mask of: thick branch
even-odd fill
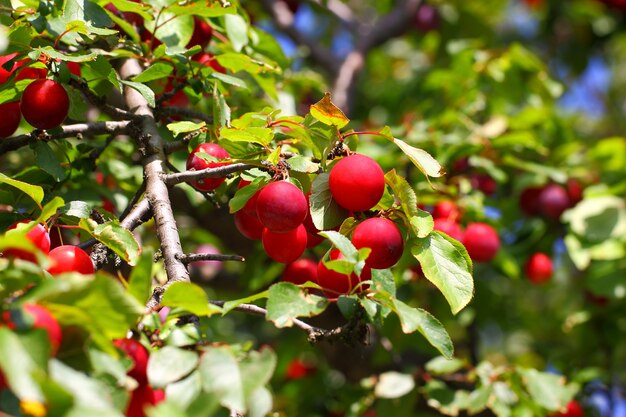
[[[175,185],[184,182],[197,181],[206,178],[219,178],[224,177],[232,173],[246,170],[256,167],[253,165],[241,163],[237,163],[215,168],[211,168],[195,171],[194,170],[171,174],[163,176],[163,181],[168,185]]]
[[[243,256],[232,254],[219,254],[197,253],[193,253],[191,254],[184,254],[178,258],[186,265],[194,262],[203,261],[237,261],[242,262],[246,260]]]
[[[124,120],[120,121],[112,121],[85,123],[61,126],[62,132],[55,134],[48,134],[46,131],[36,130],[31,133],[5,139],[0,142],[0,154],[12,151],[40,140],[45,141],[55,140],[83,135],[116,134],[122,134],[127,132],[131,121],[129,120]]]
[[[294,25],[294,16],[289,9],[283,0],[262,0],[263,7],[271,14],[274,21],[278,28],[284,32],[298,44],[305,46],[309,49],[312,58],[326,69],[330,74],[335,74],[338,68],[337,61],[328,50],[318,43],[316,39],[311,39],[302,34]]]
[[[133,89],[127,87],[124,91],[124,97],[128,107],[134,110],[135,114],[142,117],[142,129],[140,137],[136,138],[142,147],[145,154],[142,160],[146,186],[145,197],[148,201],[154,217],[158,238],[160,242],[168,280],[168,284],[178,281],[189,281],[190,277],[186,267],[178,258],[183,255],[180,239],[170,201],[167,186],[162,178],[166,172],[164,148],[164,143],[158,131],[152,111],[143,96]],[[138,61],[130,59],[121,64],[120,73],[123,79],[127,79],[141,73],[142,69]],[[155,296],[149,303],[149,308],[158,305],[159,299]]]

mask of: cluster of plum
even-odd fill
[[[308,259],[300,259],[306,248],[316,246],[324,240],[313,223],[310,212],[308,197],[297,186],[286,180],[278,180],[269,183],[254,193],[241,210],[235,212],[234,219],[237,229],[246,237],[253,240],[261,240],[266,254],[275,261],[288,264],[285,274],[286,280],[300,284],[310,280],[319,284],[329,296],[350,293],[360,282],[371,279],[371,268],[384,269],[394,266],[402,255],[404,247],[404,237],[394,222],[387,217],[369,217],[357,224],[351,235],[352,244],[358,249],[367,248],[371,250],[361,274],[343,274],[326,267],[323,261],[316,263]],[[334,201],[350,213],[365,213],[377,205],[383,195],[385,188],[384,172],[375,160],[361,154],[354,153],[342,158],[333,165],[329,174],[329,189]],[[229,162],[218,161],[230,157],[225,149],[215,143],[206,143],[195,148],[187,159],[187,170],[199,170],[223,166]],[[224,178],[198,180],[192,184],[197,190],[207,191],[216,189],[224,180]],[[343,254],[334,247],[329,253],[330,260],[342,259]],[[201,152],[218,160],[209,161],[197,155]],[[242,179],[239,183],[239,189],[248,186],[249,182]]]
[[[0,120],[0,138],[10,137],[19,127],[22,115],[29,124],[38,129],[52,129],[61,125],[68,115],[70,104],[69,97],[64,87],[59,83],[50,79],[45,79],[48,75],[48,70],[44,68],[32,67],[27,66],[27,60],[16,60],[18,53],[0,56],[0,86],[14,75],[13,82],[28,79],[34,79],[23,92],[20,100],[6,103],[0,105],[0,112],[3,116]],[[73,62],[67,62],[67,66],[71,73],[80,76],[80,68],[78,64]],[[41,61],[45,61],[42,57]]]

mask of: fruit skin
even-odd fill
[[[2,84],[7,81],[7,80],[18,67],[17,63],[14,63],[11,69],[8,71],[2,66],[18,55],[18,53],[12,53],[12,54],[0,56],[0,84]]]
[[[202,20],[197,17],[194,17],[194,29],[190,40],[187,45],[187,49],[188,48],[198,45],[203,49],[206,47],[211,39],[213,31],[210,25],[206,21]]]
[[[165,392],[161,389],[154,389],[148,385],[139,385],[136,389],[132,391],[131,395],[125,414],[126,417],[146,417],[145,410],[144,410],[147,405],[156,405],[165,399]]]
[[[5,138],[10,136],[16,131],[19,126],[21,119],[20,103],[16,101],[17,102],[12,102],[0,104],[0,114],[2,115],[2,119],[0,121],[0,138]]]
[[[363,268],[360,279],[354,272],[352,274],[348,275],[329,269],[324,265],[323,260],[319,261],[317,271],[317,283],[326,291],[324,291],[327,297],[338,297],[338,295],[350,293],[361,281],[366,281],[371,279],[371,270],[367,265]],[[329,256],[330,260],[344,259],[343,254],[337,249],[331,249]]]
[[[462,241],[464,233],[460,225],[452,220],[444,218],[438,218],[434,220],[434,229],[442,232],[459,241]]]
[[[453,221],[457,221],[461,216],[460,210],[457,205],[452,201],[448,200],[444,200],[439,202],[434,206],[432,215],[434,219],[450,219]]]
[[[8,310],[2,316],[2,322],[6,324],[10,329],[14,330],[26,324],[32,329],[42,328],[47,332],[51,348],[51,355],[55,356],[61,344],[62,337],[62,333],[60,325],[51,313],[45,308],[36,304],[25,304],[21,306],[21,313],[27,315],[31,321],[27,322],[20,320],[19,324],[11,321],[12,316]]]
[[[567,192],[565,188],[557,184],[550,184],[544,188],[539,196],[539,202],[542,214],[546,217],[553,220],[558,220],[563,212],[570,207],[570,200]]]
[[[147,385],[147,366],[149,357],[149,353],[146,347],[138,341],[134,339],[117,339],[113,341],[113,345],[123,351],[133,361],[133,366],[126,374],[134,379],[141,385]]]
[[[384,172],[375,160],[364,155],[358,154],[354,154],[342,159],[333,166],[330,172],[329,179],[329,186],[333,199],[341,206],[350,211],[365,211],[370,209],[375,206],[383,195],[385,187]]]
[[[500,240],[497,233],[489,224],[477,222],[468,224],[465,231],[463,242],[472,260],[476,262],[488,262],[492,260],[498,252],[500,245]]]
[[[51,242],[50,239],[50,235],[43,225],[38,224],[25,235],[36,247],[46,254],[49,254]],[[36,263],[36,256],[29,252],[19,249],[5,249],[2,256],[21,259]],[[19,223],[15,223],[10,226],[8,230],[15,229]],[[21,223],[27,223],[25,221]]]
[[[43,129],[51,129],[60,126],[68,115],[70,103],[68,94],[62,85],[52,80],[44,79],[37,79],[27,86],[23,93],[20,107],[23,115],[27,122],[36,128]]]
[[[584,411],[581,405],[575,400],[571,400],[566,407],[566,411],[559,413],[553,413],[548,417],[584,417]]]
[[[497,183],[492,177],[487,174],[475,174],[470,177],[470,182],[473,188],[477,189],[481,191],[486,195],[493,195],[497,188]]]
[[[430,5],[426,4],[422,4],[419,8],[415,16],[414,21],[416,27],[420,32],[425,33],[437,29],[440,25],[440,16],[438,10],[434,7]]]
[[[393,221],[383,218],[370,218],[357,225],[352,235],[352,242],[357,249],[366,248],[371,248],[371,252],[366,260],[366,265],[371,268],[380,269],[385,269],[391,267],[399,260],[402,255],[404,247],[403,237],[399,230]]]
[[[201,52],[195,55],[192,59],[198,62],[203,65],[207,66],[218,72],[226,74],[226,70],[217,60],[212,53]]]
[[[240,210],[234,214],[234,219],[235,225],[239,232],[247,238],[253,240],[261,240],[264,228],[264,227],[257,218],[252,216],[248,214],[242,210]]]
[[[523,190],[520,195],[519,200],[519,205],[521,210],[527,215],[531,216],[535,216],[541,214],[541,205],[539,199],[544,187],[528,187]]]
[[[270,230],[276,232],[285,232],[293,230],[303,223],[309,210],[306,198],[300,189],[291,183],[286,181],[277,181],[266,185],[259,193],[256,203],[258,218],[263,225]]]
[[[290,282],[296,285],[305,284],[307,281],[316,282],[317,278],[317,262],[310,259],[302,258],[304,259],[299,259],[287,265],[282,275],[282,280],[286,282]]]
[[[538,252],[531,255],[531,256],[527,261],[524,267],[525,274],[530,281],[535,284],[541,284],[549,281],[553,273],[553,264],[551,259],[546,253]]]
[[[218,159],[226,159],[230,157],[227,151],[219,145],[212,143],[204,143],[195,148],[188,157],[186,164],[187,170],[195,169],[196,171],[208,168],[213,168],[231,164],[228,162],[209,162],[197,156],[196,153],[203,152]],[[192,184],[196,189],[203,191],[209,191],[215,189],[225,181],[225,178],[207,178],[192,182]]]
[[[296,380],[301,379],[315,373],[317,369],[314,365],[299,359],[293,359],[288,365],[286,371],[285,378],[288,380]]]
[[[269,229],[265,228],[263,232],[262,239],[263,246],[265,251],[270,258],[277,262],[284,263],[292,263],[302,255],[306,247],[307,241],[307,235],[306,230],[302,224],[296,228],[287,232],[276,232]]]
[[[86,275],[94,273],[94,266],[92,261],[88,254],[77,246],[69,245],[63,245],[55,248],[49,252],[48,256],[51,262],[48,272],[53,275],[56,275],[69,272],[77,272]]]
[[[573,179],[569,179],[566,184],[566,189],[570,203],[570,207],[572,207],[582,200],[583,196],[583,189],[579,182]]]

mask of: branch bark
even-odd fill
[[[243,262],[246,260],[243,256],[232,254],[219,254],[197,253],[193,253],[189,254],[185,254],[179,257],[181,261],[186,265],[194,262],[203,261],[236,261]]]
[[[36,130],[31,133],[4,139],[0,143],[0,155],[23,147],[40,140],[45,141],[55,140],[83,135],[116,134],[123,134],[128,132],[132,121],[128,120],[123,120],[119,121],[112,121],[85,123],[61,126],[61,132],[56,134],[48,134],[46,131]]]
[[[186,171],[162,176],[163,181],[168,185],[174,185],[185,182],[197,181],[206,178],[219,178],[224,177],[231,173],[238,172],[256,167],[254,165],[241,163],[237,163],[214,168],[208,168],[196,171]]]
[[[129,108],[133,110],[134,114],[141,117],[142,130],[135,138],[143,149],[144,155],[142,159],[146,187],[145,196],[151,208],[155,222],[157,235],[161,245],[168,280],[166,285],[180,281],[190,281],[189,273],[186,267],[178,258],[183,255],[182,248],[166,184],[162,178],[166,173],[164,142],[160,135],[151,109],[143,96],[133,89],[125,87],[124,98]],[[122,78],[127,79],[143,72],[138,60],[128,59],[120,66],[120,74]],[[161,291],[155,291],[147,306],[148,310],[159,305]]]

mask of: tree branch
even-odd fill
[[[298,31],[294,24],[294,16],[289,9],[283,0],[262,0],[263,7],[271,14],[274,21],[278,28],[284,32],[298,44],[305,46],[309,49],[312,58],[326,69],[330,74],[334,74],[338,71],[337,59],[333,58],[332,54],[315,40],[307,37]]]
[[[137,117],[136,115],[126,110],[121,109],[106,103],[104,98],[98,96],[92,92],[84,81],[78,80],[71,78],[70,81],[70,85],[82,92],[90,103],[97,107],[103,112],[113,118],[118,120],[129,119],[133,119]]]
[[[153,114],[144,97],[132,88],[124,88],[124,97],[127,104],[142,121],[142,131],[136,138],[144,153],[142,160],[146,187],[145,196],[151,208],[155,222],[157,235],[161,245],[168,280],[167,284],[179,281],[190,281],[189,273],[186,267],[179,259],[183,252],[166,184],[162,178],[166,173],[164,147],[164,143],[157,128]],[[143,72],[138,60],[128,59],[120,66],[120,74],[122,78],[127,79]],[[147,306],[148,310],[155,307],[160,303],[159,292],[155,291]]]
[[[236,261],[243,262],[246,260],[243,256],[232,254],[219,254],[197,253],[193,253],[189,254],[185,254],[179,257],[179,260],[186,265],[194,262],[201,261]]]
[[[35,130],[31,133],[4,139],[0,143],[0,155],[9,152],[38,141],[48,141],[83,135],[114,134],[121,134],[129,132],[131,120],[122,120],[120,121],[112,121],[85,123],[61,126],[61,132],[56,134],[50,134],[44,131],[39,130]]]
[[[207,168],[202,170],[194,171],[194,170],[165,175],[162,176],[164,182],[168,185],[175,185],[184,182],[197,181],[206,178],[219,178],[224,177],[232,173],[239,172],[256,167],[254,165],[241,163],[237,163],[214,168]]]
[[[323,341],[333,342],[340,340],[352,345],[356,341],[362,344],[367,344],[367,326],[363,321],[362,310],[357,310],[353,318],[342,326],[332,329],[324,329],[313,326],[297,318],[292,319],[293,325],[307,333],[307,338],[310,343],[317,343]],[[266,317],[267,313],[267,309],[251,304],[240,304],[232,310],[243,312],[254,315]],[[227,303],[225,301],[217,300],[211,300],[210,303],[217,306],[222,307]]]

